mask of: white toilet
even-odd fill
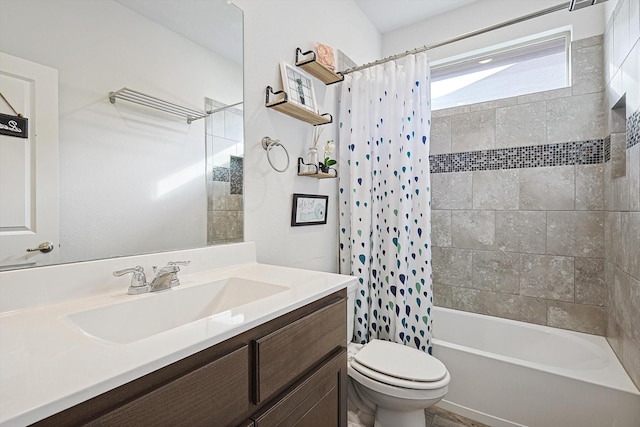
[[[442,399],[447,393],[450,376],[444,364],[434,357],[424,352],[396,343],[374,339],[363,346],[351,342],[348,347],[349,405],[362,414],[375,412],[375,427],[423,427],[426,423],[424,410]],[[347,341],[350,342],[353,334],[355,284],[348,289]]]

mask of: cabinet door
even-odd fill
[[[248,354],[248,345],[237,350],[142,396],[93,421],[87,425],[124,426],[157,426],[161,425],[208,426],[225,426],[234,424],[246,413],[249,403]]]
[[[256,404],[267,400],[282,389],[322,360],[335,349],[346,343],[346,299],[340,299],[334,303],[294,322],[256,341],[255,346],[255,364],[256,379],[253,399]]]
[[[346,426],[346,350],[342,349],[337,352],[316,370],[304,378],[266,410],[254,417],[256,427],[294,426],[317,427],[329,427]]]

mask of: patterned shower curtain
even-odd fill
[[[354,341],[364,343],[376,338],[397,342],[431,353],[432,302],[431,231],[429,153],[431,112],[430,105],[430,70],[425,53],[346,75],[342,87],[340,108],[339,177],[340,267],[342,273],[356,276],[359,280],[355,304]]]

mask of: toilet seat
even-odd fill
[[[400,344],[374,339],[354,355],[349,366],[355,371],[359,373],[358,377],[364,377],[370,380],[394,387],[417,390],[432,390],[446,387],[450,378],[446,367],[436,358],[418,350]]]

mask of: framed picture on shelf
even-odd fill
[[[281,73],[283,90],[287,93],[289,102],[293,103],[314,113],[317,113],[317,109],[312,77],[300,69],[292,66],[282,61],[281,66]]]
[[[294,194],[293,195],[291,222],[291,226],[296,226],[317,225],[326,224],[327,220],[327,214],[328,196],[324,195]]]

